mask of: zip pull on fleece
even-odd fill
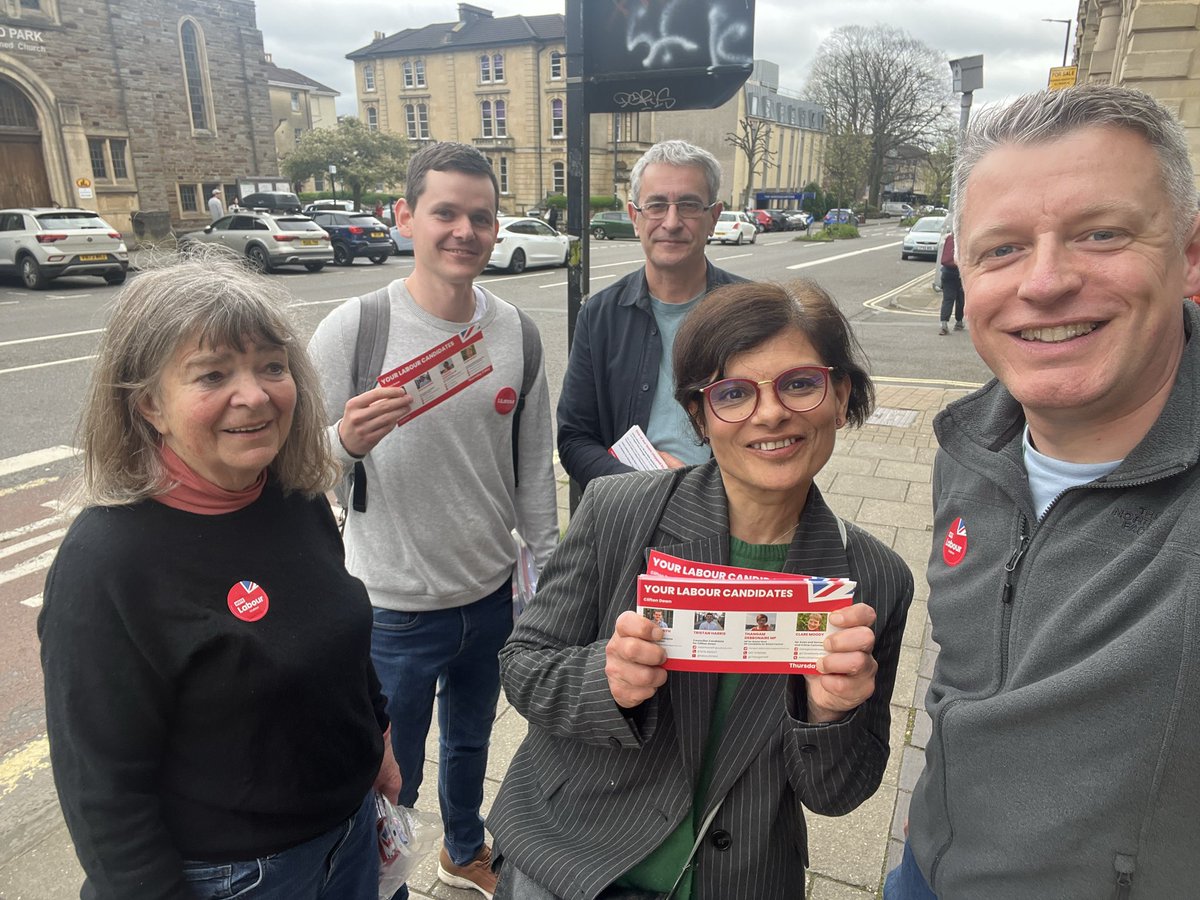
[[[1114,859],[1114,868],[1116,872],[1116,878],[1113,896],[1113,900],[1128,900],[1132,886],[1132,878],[1136,865],[1135,857],[1127,854],[1117,853]]]

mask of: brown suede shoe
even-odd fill
[[[454,864],[444,846],[440,850],[437,876],[441,882],[449,886],[462,889],[472,889],[480,892],[488,900],[492,900],[497,884],[497,876],[492,870],[492,849],[485,843],[480,849],[473,860],[464,866]]]

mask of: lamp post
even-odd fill
[[[1070,36],[1071,30],[1072,20],[1062,19],[1044,18],[1040,21],[1052,23],[1060,23],[1066,25],[1066,34],[1064,42],[1063,59],[1062,65],[1066,68]]]

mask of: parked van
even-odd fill
[[[915,210],[910,204],[896,201],[888,201],[883,203],[881,210],[881,214],[885,217],[895,216],[908,217],[915,215]]]

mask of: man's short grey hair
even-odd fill
[[[978,115],[968,128],[954,170],[955,207],[954,212],[954,232],[958,233],[967,199],[967,183],[974,168],[987,154],[1003,145],[1036,145],[1057,140],[1076,130],[1091,127],[1108,127],[1128,130],[1143,137],[1157,154],[1163,187],[1171,205],[1173,232],[1181,244],[1188,234],[1197,213],[1197,192],[1184,129],[1170,111],[1144,92],[1129,88],[1103,84],[1088,84],[1057,91],[1045,90],[1024,95],[1005,107],[987,110]]]
[[[636,204],[640,202],[641,179],[647,166],[654,164],[663,164],[675,166],[694,166],[701,169],[707,182],[709,203],[716,201],[719,195],[722,173],[720,163],[713,154],[702,148],[682,140],[666,140],[653,145],[635,164],[632,170],[630,180],[632,202]]]
[[[84,505],[116,506],[130,504],[160,494],[171,487],[159,453],[160,436],[139,410],[146,397],[159,396],[162,377],[181,345],[199,342],[200,346],[244,348],[247,341],[284,348],[297,392],[291,430],[269,469],[284,491],[299,491],[314,497],[333,486],[341,471],[331,455],[324,427],[324,407],[318,375],[284,310],[287,297],[279,288],[251,272],[227,250],[200,247],[190,258],[139,273],[119,295],[101,342],[81,418],[78,438],[83,458],[83,477],[74,499]]]

